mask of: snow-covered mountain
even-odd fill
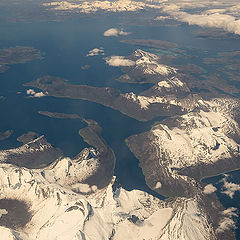
[[[118,0],[119,1],[90,1],[92,2],[86,1],[71,2],[69,1],[58,1],[47,3],[43,3],[43,6],[47,7],[49,10],[62,11],[72,12],[83,13],[94,13],[99,11],[112,12],[133,12],[141,10],[145,8],[158,8],[160,7],[154,4],[150,4],[143,1]]]
[[[150,131],[137,135],[129,137],[126,141],[131,150],[140,160],[143,171],[149,185],[152,189],[161,181],[161,186],[157,191],[161,194],[168,196],[183,196],[195,194],[194,187],[195,183],[188,178],[189,177],[199,180],[204,177],[210,176],[233,170],[239,168],[240,151],[239,150],[240,143],[238,110],[239,106],[239,101],[231,98],[222,98],[202,102],[204,107],[180,116],[168,118],[161,122],[154,125]]]
[[[56,182],[52,182],[48,175],[49,168],[34,170],[30,170],[25,168],[21,168],[8,164],[0,164],[0,201],[5,200],[5,208],[1,209],[0,228],[0,236],[5,240],[31,240],[38,239],[40,240],[53,239],[73,240],[124,239],[160,239],[164,240],[187,239],[205,239],[207,240],[216,239],[210,222],[207,215],[201,207],[199,198],[178,198],[173,201],[166,202],[158,199],[144,192],[137,190],[127,191],[117,185],[114,177],[112,181],[106,188],[99,190],[95,188],[90,194],[79,194],[72,192],[69,186],[61,185]],[[52,177],[59,178],[66,174],[66,163],[73,160],[63,158],[54,167],[52,173]],[[19,217],[17,206],[14,208],[9,207],[11,200],[16,200],[19,206],[22,204],[28,205],[25,210]],[[28,220],[20,227],[13,224],[7,228],[9,222],[17,222],[18,218],[24,218]],[[88,189],[88,186],[81,186]],[[80,164],[78,168],[83,168]],[[82,176],[78,176],[80,181]]]
[[[154,83],[154,86],[141,93],[138,95],[132,92],[122,95],[131,101],[139,104],[142,110],[146,110],[151,107],[155,104],[161,104],[161,108],[168,109],[174,109],[175,106],[181,109],[182,114],[186,112],[192,111],[196,108],[203,104],[202,97],[197,94],[192,94],[188,85],[185,80],[186,76],[180,73],[177,68],[172,66],[168,65],[162,63],[163,61],[161,57],[155,54],[138,49],[128,58],[135,62],[135,66],[125,67],[121,69],[126,73],[120,77],[119,80],[120,81],[132,83]]]
[[[127,67],[123,67],[123,71],[126,73],[118,79],[121,81],[131,82],[132,81],[139,83],[156,83],[167,78],[171,79],[172,78],[176,76],[177,74],[178,69],[172,66],[167,65],[163,63],[162,64],[161,57],[155,54],[141,50],[142,49],[137,49],[137,50],[133,52],[129,57],[128,55],[128,59],[135,62],[136,63],[132,66]],[[178,81],[180,85],[184,85],[183,84]]]
[[[159,58],[157,55],[138,49],[133,53],[132,57],[136,58],[135,68],[141,70],[144,74],[155,75],[155,74],[158,75],[159,74],[164,76],[167,77],[171,75],[175,75],[177,73],[177,69],[164,64],[159,63]]]

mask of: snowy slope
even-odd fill
[[[155,137],[155,141],[152,142],[160,147],[160,151],[165,153],[165,157],[172,160],[171,166],[178,168],[189,166],[203,162],[206,163],[210,163],[215,162],[221,159],[225,159],[240,156],[238,149],[240,142],[237,142],[232,138],[231,133],[238,133],[240,129],[238,123],[227,114],[225,112],[217,110],[217,105],[213,102],[210,103],[212,105],[208,111],[191,112],[180,117],[175,117],[175,126],[169,126],[166,123],[157,125],[152,129],[152,132]]]
[[[141,69],[142,73],[145,74],[158,75],[162,75],[166,77],[173,75],[177,73],[177,69],[173,67],[169,66],[159,63],[159,57],[156,55],[152,53],[147,52],[140,49],[137,49],[133,54],[133,55],[136,59],[136,63],[135,68],[137,69]]]
[[[136,1],[124,0],[112,1],[108,1],[104,0],[106,1],[81,1],[77,2],[61,1],[52,2],[48,3],[44,3],[43,6],[48,7],[49,10],[63,11],[67,11],[71,12],[75,11],[79,13],[94,13],[101,10],[108,12],[132,12],[141,10],[145,8],[159,8],[157,5],[145,3],[146,2]]]
[[[61,186],[57,183],[50,182],[44,177],[49,169],[37,170],[30,170],[13,166],[14,165],[0,164],[0,199],[15,199],[27,203],[31,217],[30,221],[21,229],[8,229],[4,227],[0,227],[0,235],[6,237],[5,239],[41,240],[52,239],[75,240],[80,239],[85,240],[114,239],[118,240],[131,239],[174,239],[173,236],[179,236],[179,239],[193,240],[204,239],[215,239],[205,213],[201,211],[201,216],[197,217],[197,215],[200,211],[197,198],[188,199],[180,198],[169,204],[139,190],[127,191],[120,187],[113,187],[115,180],[114,178],[106,189],[96,190],[89,195],[85,195],[74,193],[67,187]],[[61,175],[61,169],[65,169],[64,165],[68,159],[62,159],[54,166],[58,169],[52,173],[56,177]],[[6,216],[15,210],[8,209]]]
[[[120,77],[120,80],[127,81],[131,79],[138,79],[137,82],[140,83],[148,82],[151,83],[158,83],[159,81],[163,81],[163,83],[162,88],[163,86],[167,88],[170,86],[164,81],[167,81],[168,83],[168,79],[173,79],[172,83],[173,81],[174,83],[174,76],[175,78],[178,74],[178,69],[172,66],[167,65],[163,64],[162,60],[158,55],[139,49],[138,49],[132,53],[128,58],[130,60],[134,63],[127,67],[122,67],[123,70],[126,74]],[[179,80],[175,82],[178,86],[179,87],[183,87],[184,83]]]

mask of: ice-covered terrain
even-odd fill
[[[29,170],[25,168],[21,168],[8,164],[0,164],[0,201],[5,200],[5,210],[0,219],[1,226],[0,233],[4,240],[13,239],[31,240],[35,239],[44,240],[49,239],[80,240],[115,239],[179,239],[194,240],[205,239],[207,240],[216,239],[210,222],[206,214],[199,204],[200,200],[197,197],[188,199],[184,198],[178,198],[174,201],[164,202],[140,190],[126,191],[117,184],[115,179],[105,188],[101,190],[95,189],[89,195],[77,194],[63,184],[60,185],[57,181],[52,181],[52,179],[68,178],[66,171],[66,162],[72,160],[63,158],[52,168],[51,177],[48,174],[49,168],[34,170]],[[18,215],[17,206],[10,208],[7,203],[12,200],[16,200],[20,203],[24,203],[28,206],[24,215],[28,216],[26,223],[22,226],[11,225],[11,228],[7,227],[9,223],[23,216]],[[84,166],[75,164],[75,170]],[[86,188],[90,187],[82,184],[82,188]],[[82,176],[79,176],[79,181],[81,181]]]
[[[147,8],[159,8],[157,5],[151,4],[144,2],[139,1],[124,0],[120,0],[116,1],[79,1],[77,2],[61,1],[46,3],[42,4],[51,10],[62,11],[75,11],[81,13],[94,13],[101,10],[108,12],[132,12],[140,10]]]
[[[161,147],[160,148],[159,156],[165,153],[165,159],[171,159],[171,167],[178,168],[185,168],[183,167],[204,163],[208,164],[217,162],[217,160],[240,157],[239,146],[240,142],[231,138],[239,132],[239,124],[230,116],[224,112],[218,110],[217,105],[214,101],[209,102],[205,102],[210,105],[208,111],[199,110],[195,112],[191,112],[180,117],[176,117],[161,124],[156,125],[152,130],[155,140],[151,143]],[[223,99],[222,100],[225,104],[229,103]]]

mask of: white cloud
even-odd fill
[[[75,191],[77,191],[83,193],[89,193],[97,191],[98,189],[96,185],[90,186],[87,184],[79,183],[75,183],[77,184],[72,185],[72,189]]]
[[[117,67],[130,66],[134,66],[135,64],[135,62],[131,60],[127,59],[123,56],[112,56],[110,57],[105,59],[106,63],[111,66]]]
[[[225,178],[221,181],[223,181],[224,185],[223,184],[224,191],[222,191],[222,193],[227,195],[231,198],[233,198],[236,191],[240,191],[240,185],[230,182],[227,181],[227,178]]]
[[[236,208],[232,207],[230,208],[229,208],[221,212],[223,213],[220,213],[224,216],[222,220],[221,220],[217,229],[216,228],[216,232],[218,232],[219,233],[229,229],[233,229],[236,228],[236,225],[233,219],[231,218],[236,217],[238,216],[236,212],[237,210]]]
[[[236,212],[238,210],[236,208],[232,207],[226,209],[221,213],[224,215],[230,217],[237,217],[238,216]]]
[[[55,10],[66,11],[74,11],[78,13],[95,13],[100,10],[107,12],[128,12],[138,11],[144,9],[160,9],[164,12],[169,14],[173,18],[179,21],[186,22],[190,24],[198,25],[204,27],[217,27],[236,34],[240,34],[240,10],[239,0],[223,1],[225,0],[216,0],[212,1],[208,0],[155,0],[137,1],[131,0],[101,1],[84,1],[77,3],[69,1],[62,1],[47,3],[43,3],[43,6],[47,7],[51,11]],[[116,28],[112,28],[105,32],[109,36],[127,35],[128,33],[125,32]],[[202,12],[198,11],[202,8]],[[164,20],[160,18],[157,20]]]
[[[217,188],[211,184],[209,184],[205,186],[203,190],[204,194],[209,194],[213,193],[217,191]]]
[[[230,218],[225,217],[225,218],[222,219],[217,229],[216,228],[216,232],[218,232],[219,233],[224,231],[235,227],[235,222]]]
[[[91,190],[94,192],[98,190],[98,187],[96,185],[92,185],[94,186],[91,186]]]
[[[170,4],[163,6],[162,10],[165,12],[169,13],[170,14],[172,12],[176,12],[180,10],[180,7],[178,5],[174,4]]]
[[[86,56],[93,56],[104,55],[104,49],[102,48],[95,48],[91,50],[90,50]]]
[[[128,32],[123,31],[123,29],[113,28],[112,28],[108,29],[108,30],[104,32],[104,36],[108,37],[111,36],[117,36],[121,35],[123,36],[131,34]]]
[[[196,8],[193,3],[194,1],[188,5],[183,5],[177,1],[176,0],[176,4],[169,4],[162,7],[163,12],[168,13],[170,16],[179,21],[188,23],[190,25],[197,25],[203,27],[213,27],[222,29],[226,31],[231,32],[236,34],[240,34],[240,19],[236,18],[236,14],[234,14],[234,7],[230,7],[222,6],[222,8],[220,8],[216,9],[216,8],[205,10],[199,14],[191,14],[187,12],[184,11],[185,8]],[[204,7],[208,7],[206,2],[205,4],[201,3],[203,8]],[[211,3],[208,4],[211,5]]]
[[[206,14],[211,14],[220,13],[224,13],[227,11],[224,9],[210,9],[208,10],[207,10],[203,13]]]
[[[34,97],[38,98],[46,96],[43,92],[38,92],[36,93],[33,89],[29,89],[25,92],[28,92],[26,93],[32,97]]]
[[[91,192],[91,189],[89,185],[87,184],[77,183],[73,185],[72,184],[72,188],[75,192],[76,191],[84,193],[88,193]]]
[[[181,13],[177,18],[182,21],[186,22],[190,25],[198,25],[204,27],[212,27],[221,28],[225,30],[236,34],[240,34],[240,20],[236,20],[236,18],[232,16],[225,14],[216,13],[208,15],[193,15],[186,13]]]
[[[171,17],[169,16],[159,16],[157,17],[153,20],[159,21],[163,21],[171,19]]]

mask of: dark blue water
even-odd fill
[[[0,94],[7,98],[0,101],[0,106],[1,116],[0,127],[1,131],[9,129],[14,130],[14,134],[6,140],[1,142],[1,149],[20,146],[20,143],[16,141],[16,138],[27,131],[33,131],[46,136],[49,142],[63,150],[65,156],[72,157],[81,151],[86,145],[78,134],[78,130],[86,125],[79,120],[61,119],[53,119],[37,114],[38,110],[79,114],[80,117],[93,119],[97,121],[103,129],[103,136],[115,152],[117,159],[115,173],[122,185],[127,189],[142,189],[158,196],[147,187],[141,170],[138,166],[138,161],[125,145],[124,139],[133,134],[141,132],[150,128],[151,123],[141,123],[118,112],[95,103],[80,100],[60,99],[49,97],[37,99],[26,97],[26,89],[23,84],[44,75],[53,75],[68,79],[70,83],[79,84],[86,84],[94,86],[111,86],[119,89],[124,92],[129,91],[133,91],[138,93],[147,89],[149,85],[134,85],[120,83],[114,80],[122,74],[119,68],[107,67],[104,60],[101,56],[93,57],[86,57],[87,52],[96,47],[104,47],[107,55],[117,54],[120,55],[128,55],[136,48],[123,44],[116,44],[116,39],[108,38],[103,37],[103,32],[112,26],[106,19],[100,20],[90,19],[82,19],[68,22],[54,23],[17,23],[0,25],[1,32],[0,39],[0,47],[2,48],[19,45],[30,46],[34,47],[40,50],[44,53],[45,59],[12,66],[8,71],[0,75]],[[86,64],[90,65],[90,69],[82,71],[81,66]]]
[[[154,194],[146,185],[142,172],[138,165],[138,161],[128,149],[124,142],[126,137],[148,130],[153,122],[143,123],[128,117],[118,112],[95,103],[85,101],[47,97],[38,99],[26,97],[26,89],[23,84],[45,75],[52,75],[68,79],[71,84],[87,84],[93,86],[110,86],[125,92],[133,91],[138,94],[150,86],[122,83],[115,80],[122,74],[120,69],[107,66],[102,56],[86,57],[87,52],[96,47],[104,47],[106,56],[115,55],[128,55],[138,48],[136,46],[120,43],[121,39],[131,38],[131,35],[123,37],[104,37],[103,32],[112,27],[124,27],[125,31],[132,32],[132,38],[149,38],[175,42],[183,49],[187,49],[187,53],[196,57],[185,61],[190,61],[200,65],[202,57],[213,55],[220,51],[239,50],[239,40],[213,40],[197,38],[195,33],[199,29],[185,24],[176,27],[150,26],[139,26],[121,25],[122,19],[111,17],[74,19],[63,22],[4,23],[0,23],[0,48],[4,48],[19,45],[35,47],[44,53],[45,59],[32,61],[28,63],[11,66],[7,72],[0,74],[0,95],[6,96],[6,100],[0,100],[1,119],[0,124],[0,132],[11,128],[15,133],[8,139],[0,143],[0,149],[20,146],[15,138],[28,131],[33,131],[46,136],[49,142],[63,150],[65,156],[74,156],[86,145],[78,134],[78,130],[85,126],[80,120],[53,119],[37,114],[38,110],[69,113],[77,113],[81,117],[95,119],[103,129],[103,136],[115,152],[117,159],[115,173],[123,187],[127,189],[140,189]],[[89,69],[83,71],[80,67],[87,64],[91,65]]]

